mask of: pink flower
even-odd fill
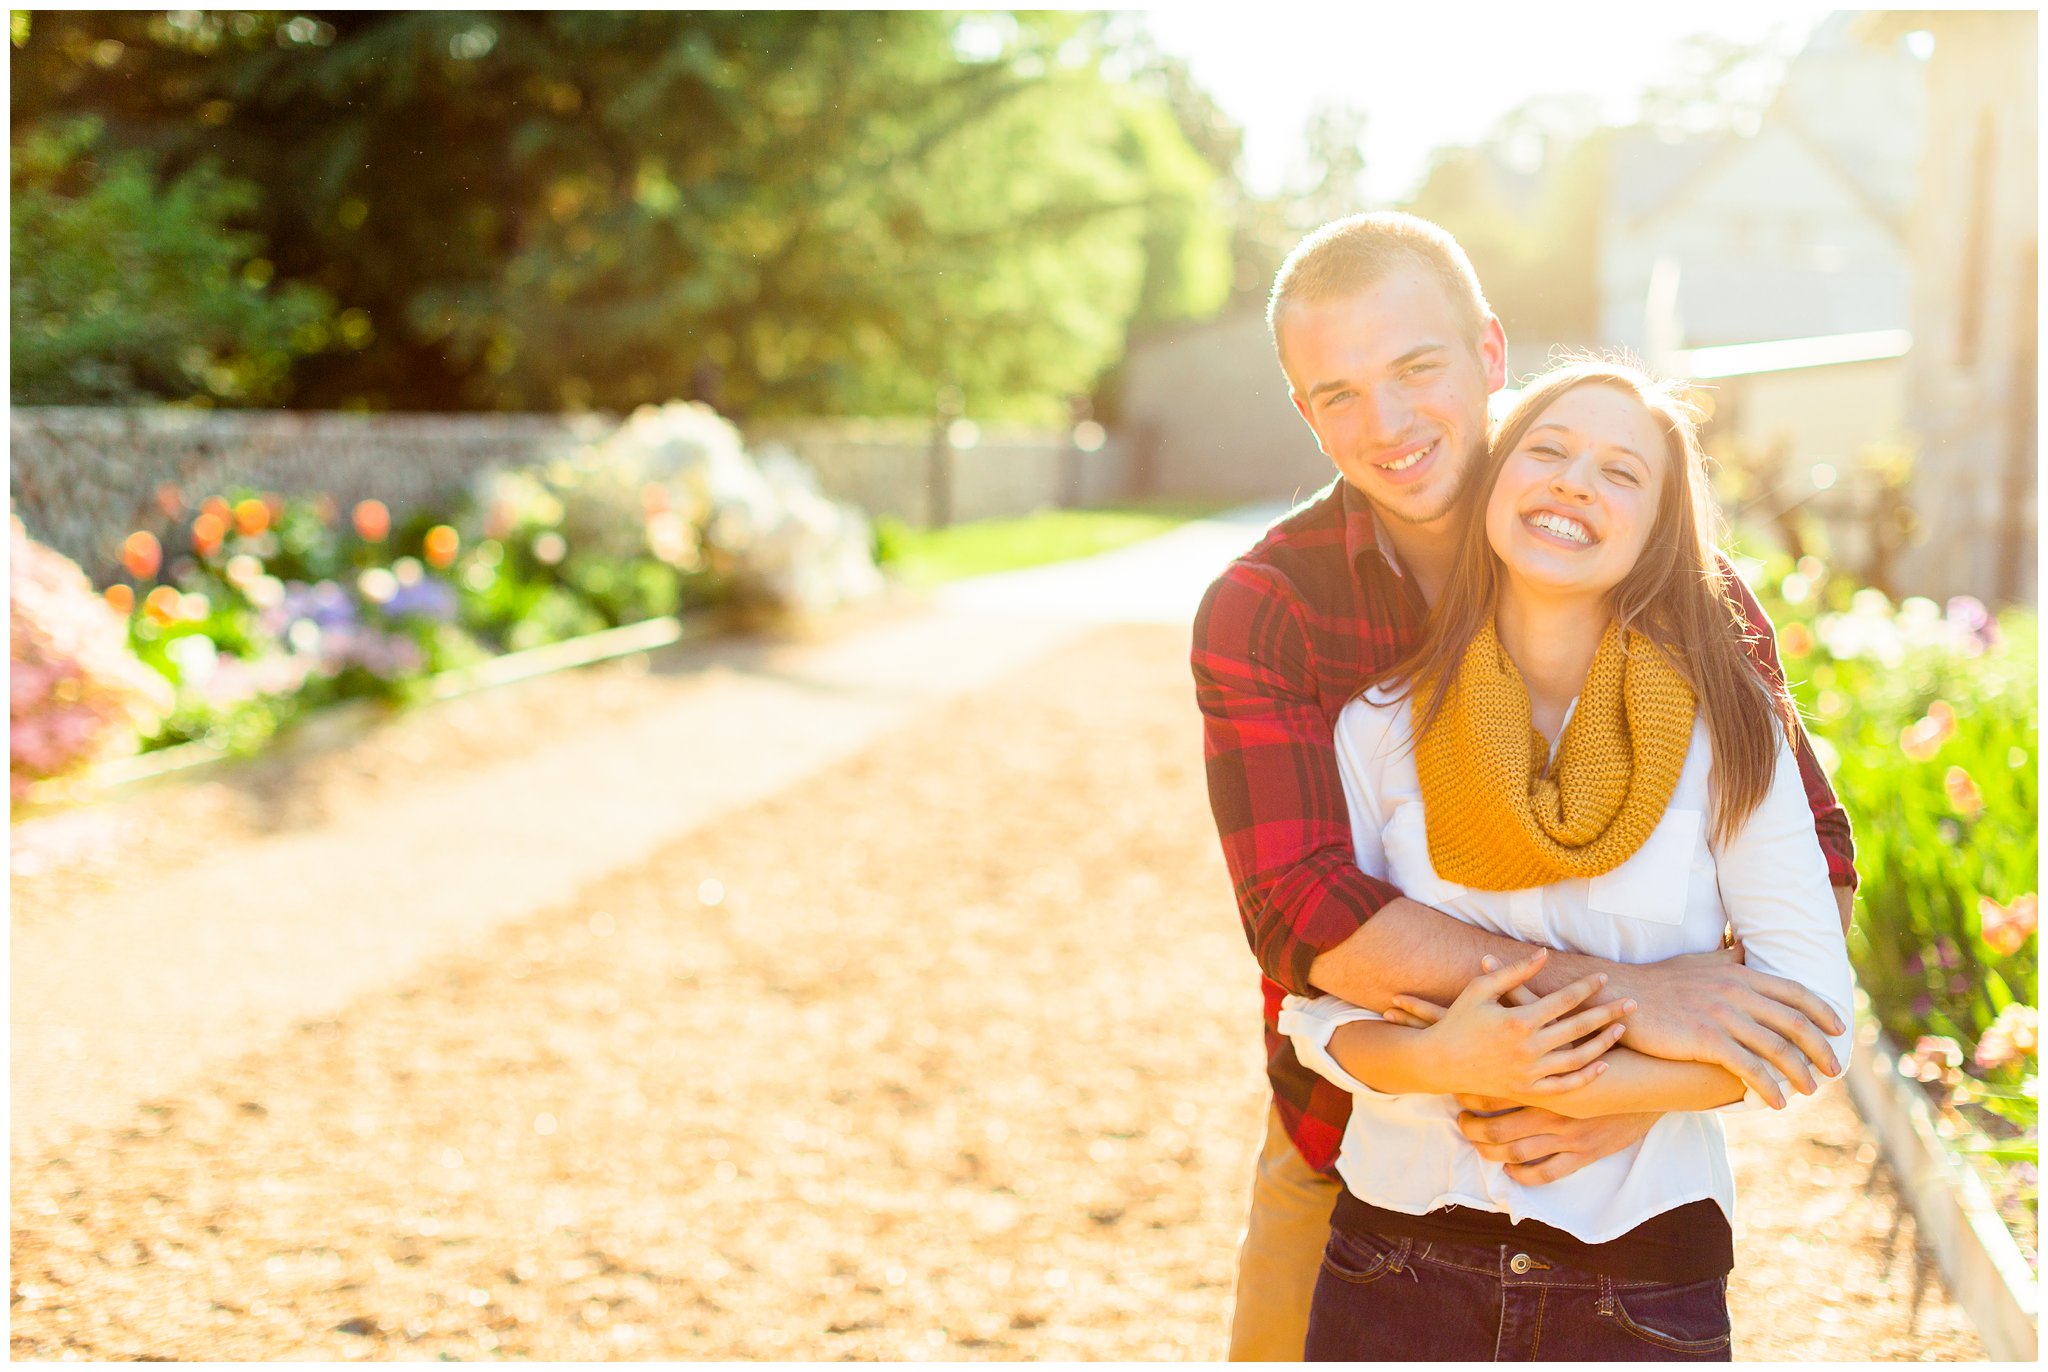
[[[2037,931],[2037,897],[2035,893],[2027,893],[2017,898],[2007,907],[1988,897],[1980,897],[1980,932],[1984,943],[2001,956],[2015,955]]]
[[[1945,1080],[1963,1061],[1961,1045],[1949,1037],[1928,1035],[1919,1037],[1912,1051],[1901,1057],[1898,1069],[1901,1074],[1924,1083],[1933,1083]]]
[[[1930,705],[1926,715],[1902,731],[1900,737],[1900,748],[1911,761],[1925,761],[1931,759],[1939,749],[1955,733],[1956,721],[1953,709],[1945,701],[1937,700]]]
[[[2038,1057],[2038,1012],[2034,1007],[2015,1003],[2007,1006],[1979,1040],[1973,1059],[1978,1068],[1991,1069],[2029,1057]]]
[[[18,518],[11,520],[10,619],[10,727],[11,793],[21,797],[33,782],[73,772],[125,744],[132,746],[138,731],[155,728],[155,719],[173,706],[169,683],[138,661],[128,649],[127,622],[97,593],[74,563],[30,539]]]

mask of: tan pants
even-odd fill
[[[1285,1131],[1276,1108],[1269,1106],[1265,1141],[1256,1165],[1248,1227],[1241,1247],[1229,1351],[1230,1361],[1302,1361],[1311,1300],[1329,1233],[1329,1218],[1342,1184],[1313,1170],[1299,1155]]]

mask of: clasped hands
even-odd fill
[[[1603,1005],[1581,1008],[1609,982],[1605,973],[1588,976],[1539,998],[1525,985],[1546,963],[1546,950],[1505,969],[1491,956],[1449,1007],[1408,995],[1394,996],[1386,1021],[1429,1032],[1428,1057],[1459,1090],[1459,1129],[1482,1156],[1504,1165],[1508,1177],[1526,1184],[1554,1181],[1639,1140],[1660,1116],[1641,1112],[1574,1118],[1543,1108],[1545,1101],[1585,1086],[1606,1070],[1602,1058],[1629,1032],[1631,1045],[1657,1057],[1718,1063],[1777,1108],[1788,1100],[1772,1066],[1784,1073],[1784,1082],[1808,1095],[1818,1088],[1814,1067],[1831,1074],[1839,1070],[1824,1035],[1842,1029],[1836,1014],[1804,987],[1742,967],[1741,946],[1629,969],[1632,978],[1667,978],[1644,983],[1659,1001],[1656,1014],[1631,1020],[1638,1001],[1624,994]]]

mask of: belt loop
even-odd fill
[[[1614,1280],[1610,1275],[1602,1274],[1598,1276],[1598,1294],[1597,1312],[1603,1316],[1612,1316],[1614,1312],[1615,1297]]]

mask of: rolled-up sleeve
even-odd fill
[[[1206,769],[1211,805],[1248,942],[1266,975],[1291,993],[1310,994],[1309,969],[1319,955],[1343,942],[1401,892],[1361,871],[1354,859],[1350,824],[1328,718],[1314,692],[1315,659],[1299,608],[1266,569],[1238,562],[1210,586],[1195,620],[1191,663],[1203,725]]]
[[[1374,1089],[1346,1072],[1329,1052],[1329,1042],[1336,1029],[1343,1024],[1362,1020],[1381,1020],[1384,1016],[1331,995],[1308,998],[1289,994],[1282,1003],[1278,1025],[1280,1032],[1288,1037],[1302,1063],[1333,1084],[1352,1094],[1377,1094]]]

